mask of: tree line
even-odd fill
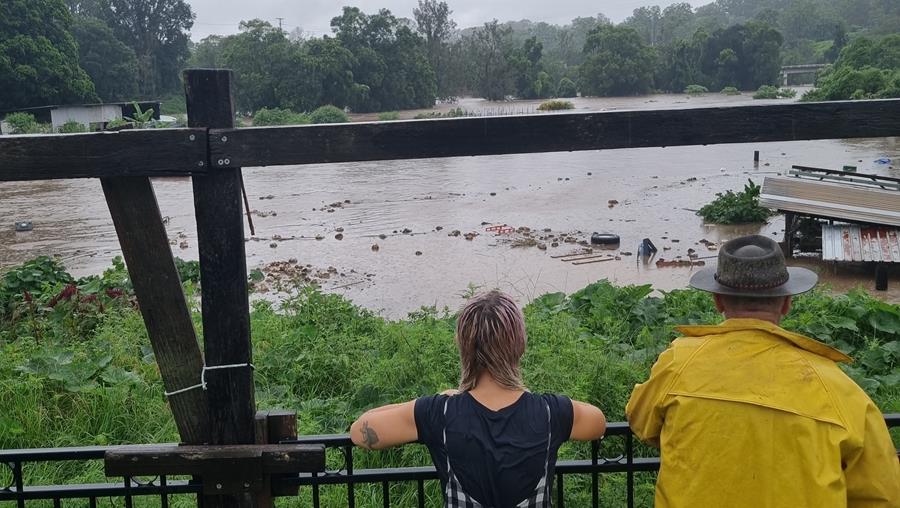
[[[150,2],[127,0],[3,0],[0,4],[0,90],[0,110],[57,104],[154,98],[178,92],[181,87],[179,74],[189,56],[189,31],[193,24],[194,14],[185,0],[161,0]]]
[[[775,83],[782,63],[834,63],[854,40],[871,37],[874,45],[885,33],[900,32],[900,3],[895,0],[720,0],[694,9],[687,3],[639,8],[618,26],[602,15],[578,18],[563,26],[525,20],[503,23],[495,20],[473,28],[459,29],[446,1],[420,0],[408,19],[384,9],[368,14],[355,7],[345,7],[331,20],[332,35],[306,38],[302,32],[289,33],[259,19],[242,21],[237,35],[213,35],[193,44],[188,36],[195,17],[186,0],[3,0],[0,9],[0,110],[61,103],[160,98],[180,94],[180,70],[186,66],[227,67],[236,71],[238,109],[248,113],[267,107],[309,112],[326,103],[359,112],[432,107],[434,101],[469,94],[490,99],[568,97],[578,95],[632,95],[654,91],[680,92],[693,85],[712,90],[731,88],[748,90]]]

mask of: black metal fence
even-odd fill
[[[9,485],[0,485],[0,507],[25,508],[35,502],[61,507],[64,500],[80,500],[79,506],[96,507],[101,500],[114,499],[113,505],[132,508],[136,498],[157,498],[159,507],[168,508],[171,496],[182,494],[199,495],[202,490],[201,482],[185,479],[173,479],[163,476],[148,480],[126,477],[115,483],[48,485],[25,485],[26,468],[34,464],[73,461],[101,461],[109,447],[86,447],[46,449],[0,450],[0,470],[8,469],[0,478],[10,478]],[[346,506],[353,508],[357,505],[356,485],[381,485],[381,506],[392,506],[390,486],[397,483],[414,483],[416,490],[416,506],[426,507],[426,482],[437,482],[435,467],[412,467],[369,469],[354,469],[354,448],[348,435],[322,435],[304,437],[284,443],[323,444],[341,455],[342,467],[322,474],[306,474],[281,480],[282,484],[300,486],[302,496],[311,495],[312,507],[321,507],[321,489],[326,486],[346,486]],[[556,507],[565,508],[566,478],[575,475],[590,476],[591,507],[607,505],[601,498],[601,474],[622,473],[626,476],[625,492],[618,495],[617,499],[624,498],[628,507],[633,507],[635,502],[635,473],[658,471],[659,457],[635,457],[635,441],[626,423],[611,423],[603,439],[591,443],[590,459],[558,461],[556,471]],[[900,413],[884,415],[889,428],[900,427]],[[613,448],[621,451],[612,456],[606,451]],[[612,447],[611,439],[618,441]]]

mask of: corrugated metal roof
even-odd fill
[[[760,197],[760,206],[814,216],[892,226],[900,226],[900,192],[893,190],[885,190],[857,185],[821,182],[798,178],[775,178],[767,177],[764,182]]]
[[[832,225],[824,224],[822,231],[822,260],[845,261],[900,263],[900,229],[880,227],[863,227],[852,225]]]

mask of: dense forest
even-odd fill
[[[0,4],[0,85],[6,91],[0,98],[0,111],[48,104],[161,98],[180,95],[180,69],[189,66],[234,68],[238,81],[238,108],[247,114],[267,107],[309,112],[325,103],[360,112],[430,107],[435,100],[470,94],[490,99],[568,97],[578,95],[634,95],[653,91],[680,92],[692,85],[714,91],[725,89],[752,90],[777,83],[779,69],[783,64],[834,63],[822,76],[823,88],[807,98],[826,99],[898,96],[897,58],[871,56],[883,53],[897,55],[900,29],[900,3],[895,0],[720,0],[694,9],[686,3],[638,8],[619,25],[602,15],[578,18],[563,26],[525,20],[512,22],[491,21],[482,26],[460,29],[454,20],[450,4],[436,0],[420,0],[408,19],[384,9],[368,13],[346,6],[331,20],[332,35],[309,37],[299,31],[288,33],[261,19],[241,21],[237,35],[213,35],[195,43],[189,39],[195,16],[186,0],[135,1],[131,0],[6,0]]]

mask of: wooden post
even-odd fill
[[[876,290],[881,291],[886,291],[888,288],[888,264],[880,262],[876,263],[875,270],[875,274]]]
[[[277,410],[272,410],[267,413],[267,434],[268,444],[279,444],[283,440],[297,439],[297,414],[291,411]],[[283,486],[275,485],[272,490],[273,497],[294,496],[298,495],[299,489],[298,485],[285,485]]]
[[[199,384],[203,362],[192,321],[172,255],[151,182],[148,177],[117,177],[100,179],[139,304],[165,388],[169,393]],[[203,444],[208,440],[208,417],[205,391],[195,389],[169,397],[169,401],[182,443]]]
[[[209,175],[193,177],[193,187],[201,272],[201,288],[208,404],[210,423],[210,443],[216,445],[251,444],[255,442],[254,420],[255,406],[250,329],[248,291],[241,198],[241,168],[223,168],[224,162],[210,160]],[[230,128],[234,125],[234,111],[232,89],[232,71],[197,69],[184,71],[184,79],[189,127]],[[204,498],[204,507],[248,507],[257,505],[253,495],[247,494],[238,496],[217,496]],[[209,367],[240,366],[212,370]]]
[[[790,212],[785,212],[785,229],[784,240],[782,247],[785,257],[789,259],[793,257],[793,249],[794,245],[793,242],[794,230],[795,214]]]

